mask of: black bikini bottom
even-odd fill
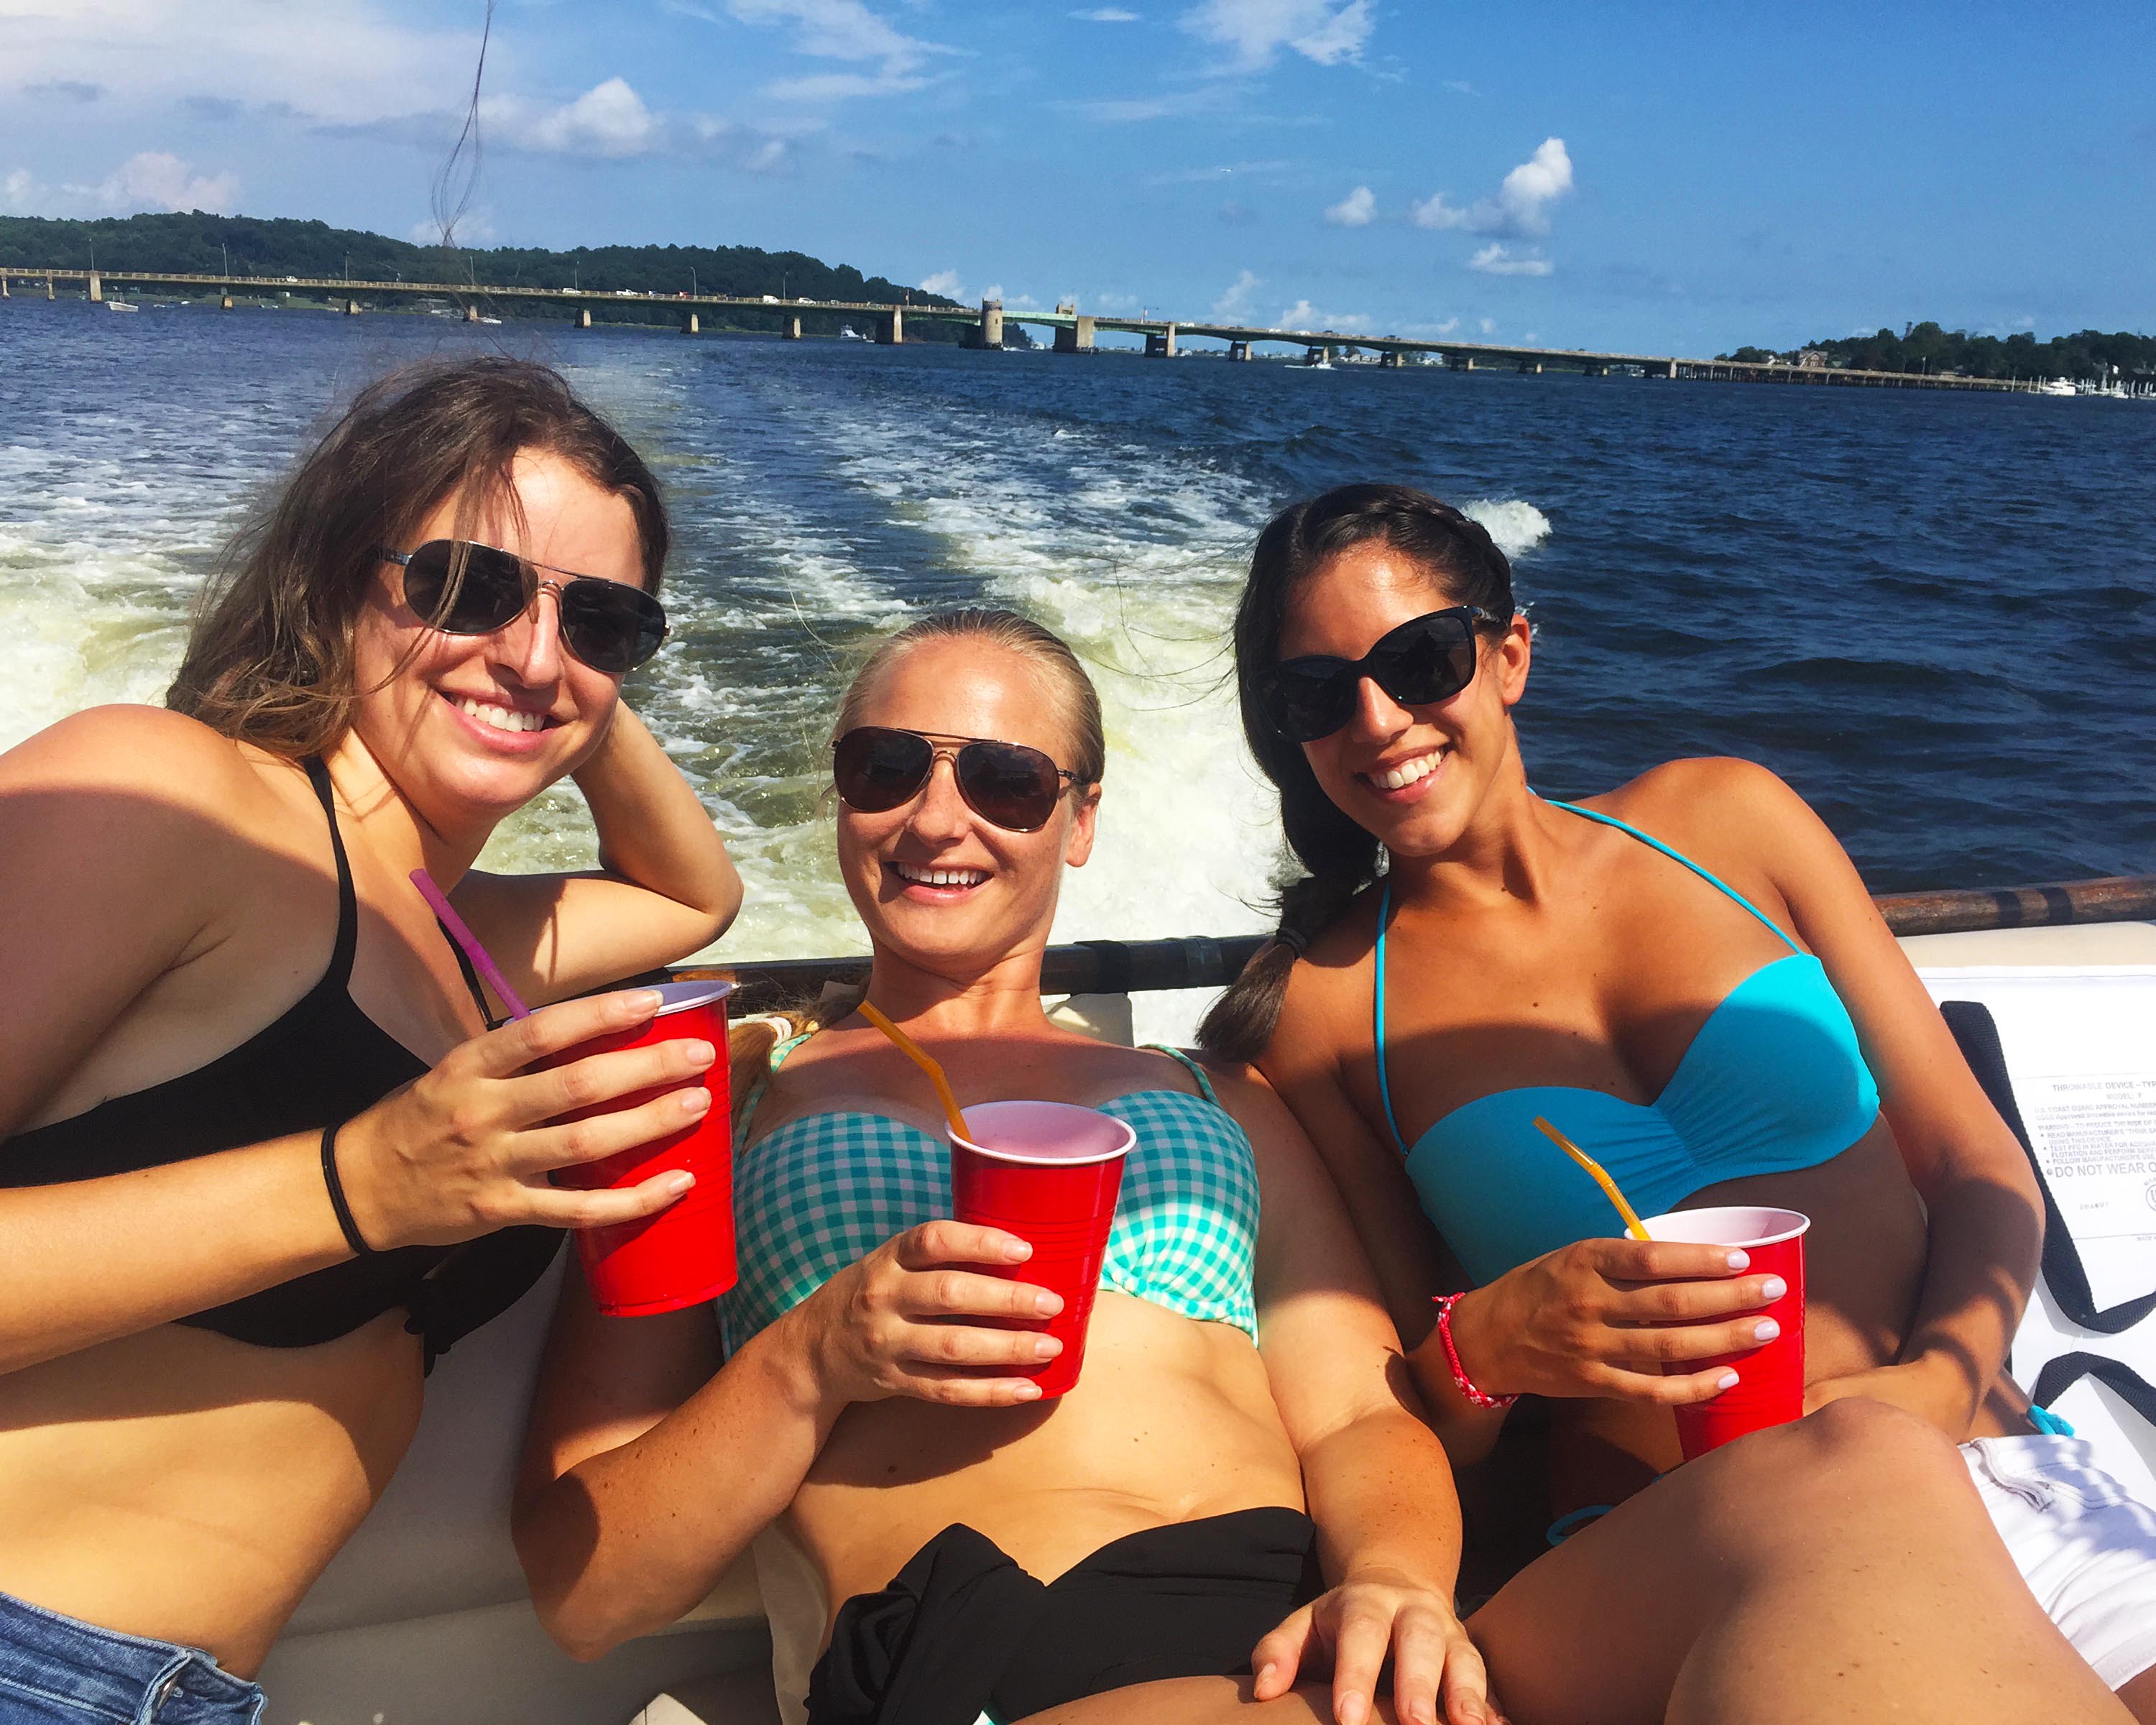
[[[1152,1681],[1201,1675],[1247,1676],[1255,1645],[1299,1605],[1322,1592],[1313,1522],[1303,1512],[1270,1507],[1150,1529],[1111,1542],[1045,1586],[973,1528],[953,1524],[921,1548],[882,1592],[855,1595],[840,1608],[829,1646],[810,1676],[809,1725],[973,1725],[983,1712],[1009,1722],[1080,1697]]]

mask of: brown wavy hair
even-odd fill
[[[165,702],[227,736],[294,760],[322,752],[346,734],[358,695],[354,664],[354,624],[372,590],[383,546],[408,550],[411,531],[448,496],[458,496],[454,534],[468,539],[493,510],[517,512],[511,468],[520,453],[543,453],[558,458],[629,506],[637,526],[645,591],[658,592],[670,533],[656,481],[644,462],[606,420],[578,398],[556,371],[531,362],[491,356],[404,368],[371,383],[223,550],[196,610],[187,650]]]

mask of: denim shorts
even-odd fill
[[[223,1671],[213,1656],[202,1651],[108,1630],[0,1594],[0,1725],[257,1725],[265,1699],[259,1687]]]

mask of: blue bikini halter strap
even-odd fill
[[[1548,804],[1624,832],[1691,870],[1749,912],[1795,953],[1802,950],[1782,928],[1745,896],[1704,867],[1665,843],[1620,819],[1567,802],[1545,798]]]
[[[1397,1149],[1404,1157],[1409,1149],[1401,1133],[1389,1091],[1386,1046],[1386,945],[1390,910],[1390,882],[1389,875],[1382,880],[1374,954],[1373,1016],[1377,1078],[1379,1095],[1385,1117]]]

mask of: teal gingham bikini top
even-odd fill
[[[733,1180],[740,1280],[717,1303],[724,1345],[729,1353],[814,1292],[832,1276],[906,1229],[951,1214],[948,1148],[944,1141],[906,1122],[862,1111],[829,1112],[792,1119],[752,1145],[747,1138],[764,1082],[806,1034],[778,1044],[735,1130]],[[1229,1323],[1256,1337],[1253,1266],[1260,1204],[1253,1151],[1245,1132],[1219,1104],[1204,1071],[1177,1050],[1162,1049],[1194,1076],[1203,1096],[1171,1090],[1132,1091],[1101,1106],[1101,1111],[1132,1126],[1137,1141],[1127,1158],[1100,1283],[1194,1319]]]

